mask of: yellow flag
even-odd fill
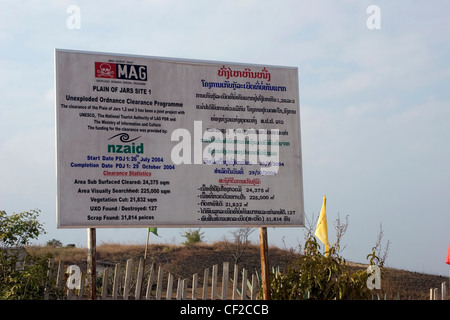
[[[320,214],[315,232],[315,236],[324,244],[326,249],[325,251],[325,255],[328,256],[329,247],[328,238],[327,220],[326,215],[326,198],[324,195],[323,199],[323,203],[322,208]]]

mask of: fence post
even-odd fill
[[[229,262],[223,262],[223,268],[222,287],[222,300],[227,300],[228,294],[228,287],[229,269]]]
[[[198,279],[198,275],[197,273],[193,275],[192,286],[192,300],[197,300],[197,293]]]
[[[113,300],[117,300],[118,293],[118,289],[120,272],[120,265],[118,264],[116,264],[115,267],[114,277],[112,294],[112,298]]]
[[[188,279],[183,279],[182,282],[182,288],[183,286],[182,295],[182,300],[185,300],[187,297],[187,293]]]
[[[107,297],[109,273],[110,269],[108,268],[107,267],[104,271],[102,285],[102,300],[105,300]]]
[[[251,296],[251,300],[256,300],[256,282],[257,284],[256,275],[254,274],[252,274],[252,279]]]
[[[153,283],[153,276],[155,263],[152,263],[150,270],[149,279],[148,279],[146,295],[146,299],[149,300],[151,298],[151,294]]]
[[[267,227],[259,227],[260,237],[260,245],[261,267],[261,273],[262,283],[263,299],[266,300],[270,300],[270,278],[268,256],[268,248],[267,231]]]
[[[217,283],[218,269],[218,265],[216,264],[217,265],[213,265],[212,276],[212,281],[211,296],[211,300],[216,300]]]
[[[139,265],[137,277],[136,287],[135,294],[135,299],[140,301],[142,289],[142,285],[144,272],[144,259],[141,257],[139,261]]]
[[[446,282],[442,282],[441,285],[441,300],[446,300]]]
[[[234,270],[233,285],[232,300],[236,300],[236,296],[238,284],[239,270],[239,268],[237,264],[234,265]]]
[[[172,298],[173,282],[173,276],[170,272],[168,275],[168,281],[166,293],[166,298],[167,300],[171,300]]]
[[[132,264],[133,260],[132,259],[128,259],[130,260],[127,260],[125,276],[125,280],[123,296],[123,300],[128,300],[130,285],[132,269],[133,265]]]
[[[179,300],[183,299],[182,298],[183,283],[181,278],[178,278],[177,287],[176,299]]]
[[[53,258],[48,260],[48,264],[47,277],[46,284],[44,292],[44,300],[48,300],[50,295],[51,285],[50,286],[52,275],[52,273],[54,262]]]
[[[247,300],[247,294],[246,296],[247,288],[247,271],[244,267],[243,269],[242,274],[242,293],[241,300]]]
[[[156,292],[156,300],[160,300],[161,299],[162,285],[163,275],[163,271],[161,267],[162,266],[159,266],[158,271],[157,287]]]
[[[88,300],[96,300],[96,228],[87,228],[87,249],[88,253],[87,262],[88,287]]]
[[[58,268],[57,275],[56,284],[58,291],[61,290],[63,274],[64,274],[64,269],[63,262],[60,260],[58,263]]]
[[[207,299],[207,294],[209,273],[209,268],[206,268],[204,271],[203,289],[202,295],[202,299],[205,300]]]
[[[86,274],[82,272],[81,271],[80,280],[80,288],[78,294],[79,299],[83,299],[83,297],[86,285]]]

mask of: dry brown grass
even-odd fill
[[[150,244],[147,255],[149,260],[163,265],[165,270],[177,276],[184,278],[190,278],[194,273],[203,274],[204,269],[211,268],[215,263],[220,265],[227,260],[232,266],[234,262],[233,254],[235,249],[234,244],[224,241],[208,244],[199,244],[190,246],[166,244]],[[408,299],[414,300],[421,299],[429,299],[430,288],[439,288],[442,282],[449,281],[446,277],[388,268],[383,271],[382,284],[382,289],[374,293],[382,298],[393,299],[399,298],[403,300]],[[102,243],[97,246],[97,262],[116,263],[125,263],[127,259],[139,258],[143,256],[145,251],[145,244],[132,244]],[[65,265],[76,264],[83,268],[87,257],[87,248],[59,248],[32,246],[26,249],[31,253],[37,255],[51,255],[54,259],[63,261]],[[245,268],[251,272],[260,272],[260,258],[259,245],[251,245],[246,248],[238,262],[240,268]],[[297,253],[291,250],[286,250],[275,247],[269,247],[269,259],[270,267],[278,267],[285,270]],[[361,264],[355,264],[355,268],[366,268]]]
[[[81,248],[69,247],[58,248],[49,246],[27,246],[26,249],[28,253],[34,256],[49,256],[56,260],[60,260],[66,262],[73,262],[73,263],[81,261],[86,258],[86,249]]]

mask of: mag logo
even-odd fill
[[[143,65],[123,64],[119,63],[101,62],[95,62],[95,77],[98,78],[121,79],[130,80],[147,81],[147,66]]]

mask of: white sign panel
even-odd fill
[[[137,227],[152,226],[178,227],[303,226],[303,201],[298,80],[298,68],[218,62],[185,60],[62,50],[55,50],[56,84],[57,164],[58,195],[57,200],[57,219],[59,228]]]

